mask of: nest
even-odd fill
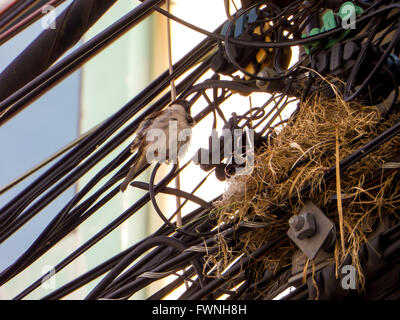
[[[342,159],[350,155],[393,124],[399,121],[398,115],[393,115],[388,119],[383,120],[378,108],[364,106],[356,102],[346,103],[340,98],[329,100],[314,97],[299,105],[298,111],[279,132],[274,133],[263,147],[258,150],[255,159],[254,168],[251,174],[235,176],[228,181],[228,188],[220,201],[214,203],[221,225],[230,221],[266,223],[264,228],[256,228],[240,237],[243,250],[239,252],[230,252],[226,244],[220,243],[221,250],[215,255],[209,258],[222,270],[242,254],[250,253],[288,230],[288,217],[299,212],[306,200],[311,200],[338,226],[336,244],[332,257],[338,264],[348,254],[352,255],[354,265],[357,269],[359,283],[363,284],[362,269],[358,261],[357,251],[385,216],[397,217],[395,210],[400,201],[399,192],[399,180],[394,172],[388,175],[382,175],[385,163],[392,161],[394,156],[400,153],[400,140],[398,135],[358,162],[341,172],[339,179],[323,180],[324,173]],[[264,257],[258,265],[259,274],[264,274],[265,270],[275,273],[283,267],[291,265],[294,252],[298,249],[292,241],[285,241]],[[301,193],[306,187],[308,191],[306,195]],[[339,181],[341,193],[336,189]],[[378,177],[371,182],[371,176]],[[341,197],[341,202],[336,199]]]

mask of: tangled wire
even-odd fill
[[[350,194],[344,206],[353,215],[344,214],[346,251],[340,249],[340,221],[333,218],[338,230],[336,244],[327,253],[335,266],[351,259],[359,266],[361,284],[368,287],[369,273],[360,257],[365,240],[376,230],[382,215],[390,215],[390,227],[396,225],[399,212],[398,160],[400,127],[398,96],[400,17],[400,5],[394,1],[358,1],[353,7],[355,29],[343,29],[347,16],[342,14],[343,1],[242,1],[243,7],[214,32],[206,31],[175,16],[158,6],[159,1],[145,1],[126,16],[67,57],[45,70],[37,71],[38,77],[28,80],[25,86],[8,94],[0,103],[0,124],[8,121],[31,101],[90,58],[93,50],[105,45],[140,21],[142,16],[153,10],[208,36],[173,66],[173,74],[165,72],[112,116],[57,157],[55,163],[0,209],[0,242],[4,242],[89,171],[130,137],[144,117],[170,104],[170,94],[163,94],[173,79],[180,79],[176,89],[179,98],[190,100],[193,110],[200,110],[194,117],[197,125],[207,118],[213,118],[213,129],[220,120],[228,131],[240,130],[245,142],[249,131],[254,131],[255,168],[250,174],[235,176],[235,170],[244,166],[230,157],[220,157],[217,162],[198,165],[208,173],[190,193],[167,186],[179,175],[184,176],[191,161],[172,168],[156,183],[160,165],[153,166],[149,183],[134,181],[130,186],[147,192],[110,223],[57,264],[51,277],[58,273],[150,203],[164,223],[158,230],[47,295],[42,299],[60,299],[103,276],[85,299],[127,299],[159,279],[174,275],[175,279],[154,293],[149,299],[162,299],[178,288],[186,286],[179,299],[271,299],[292,285],[299,288],[287,298],[298,299],[328,297],[318,281],[319,277],[305,258],[301,273],[310,280],[307,293],[304,285],[287,281],[294,275],[292,256],[298,249],[286,235],[288,217],[298,213],[307,199],[313,199],[331,218],[339,215],[334,202],[337,168],[343,176],[343,194]],[[137,158],[126,147],[96,173],[56,215],[24,253],[0,274],[0,285],[4,285],[27,268],[119,194],[119,184]],[[235,94],[247,96],[255,92],[265,92],[265,102],[241,114],[231,113],[228,100]],[[229,182],[232,189],[208,202],[195,194],[212,173],[220,180]],[[185,200],[169,217],[156,202],[157,194],[169,194]],[[22,299],[39,287],[51,274],[44,274],[14,298]],[[398,240],[395,227],[384,234],[388,241],[378,247],[384,252]],[[174,218],[189,201],[198,207],[182,217],[182,226],[178,227]],[[344,147],[339,169],[335,160],[335,131]],[[390,266],[396,264],[398,255],[393,248],[390,257]],[[209,148],[201,150],[212,158],[212,143]],[[288,117],[283,117],[284,111],[295,107]],[[360,220],[368,212],[371,216]],[[211,74],[207,80],[202,77]]]

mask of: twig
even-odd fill
[[[345,253],[345,246],[344,236],[343,215],[343,211],[342,202],[341,189],[340,168],[340,164],[339,143],[339,138],[338,129],[336,129],[336,179],[337,199],[337,203],[339,219],[340,236],[341,240],[342,254],[344,257]]]

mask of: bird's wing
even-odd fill
[[[135,152],[140,146],[140,145],[144,143],[148,129],[153,123],[156,118],[160,115],[162,111],[158,111],[151,114],[146,117],[140,124],[136,131],[136,136],[132,143],[131,142],[130,149],[131,153]]]

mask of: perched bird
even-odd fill
[[[136,136],[130,147],[131,153],[137,152],[137,160],[131,167],[125,179],[120,185],[120,189],[123,193],[125,191],[137,172],[143,168],[148,163],[152,163],[155,159],[159,162],[176,163],[179,156],[183,155],[187,148],[191,138],[191,133],[194,121],[190,113],[190,105],[188,101],[184,100],[176,100],[163,110],[151,114],[144,119],[139,126],[136,132]]]

